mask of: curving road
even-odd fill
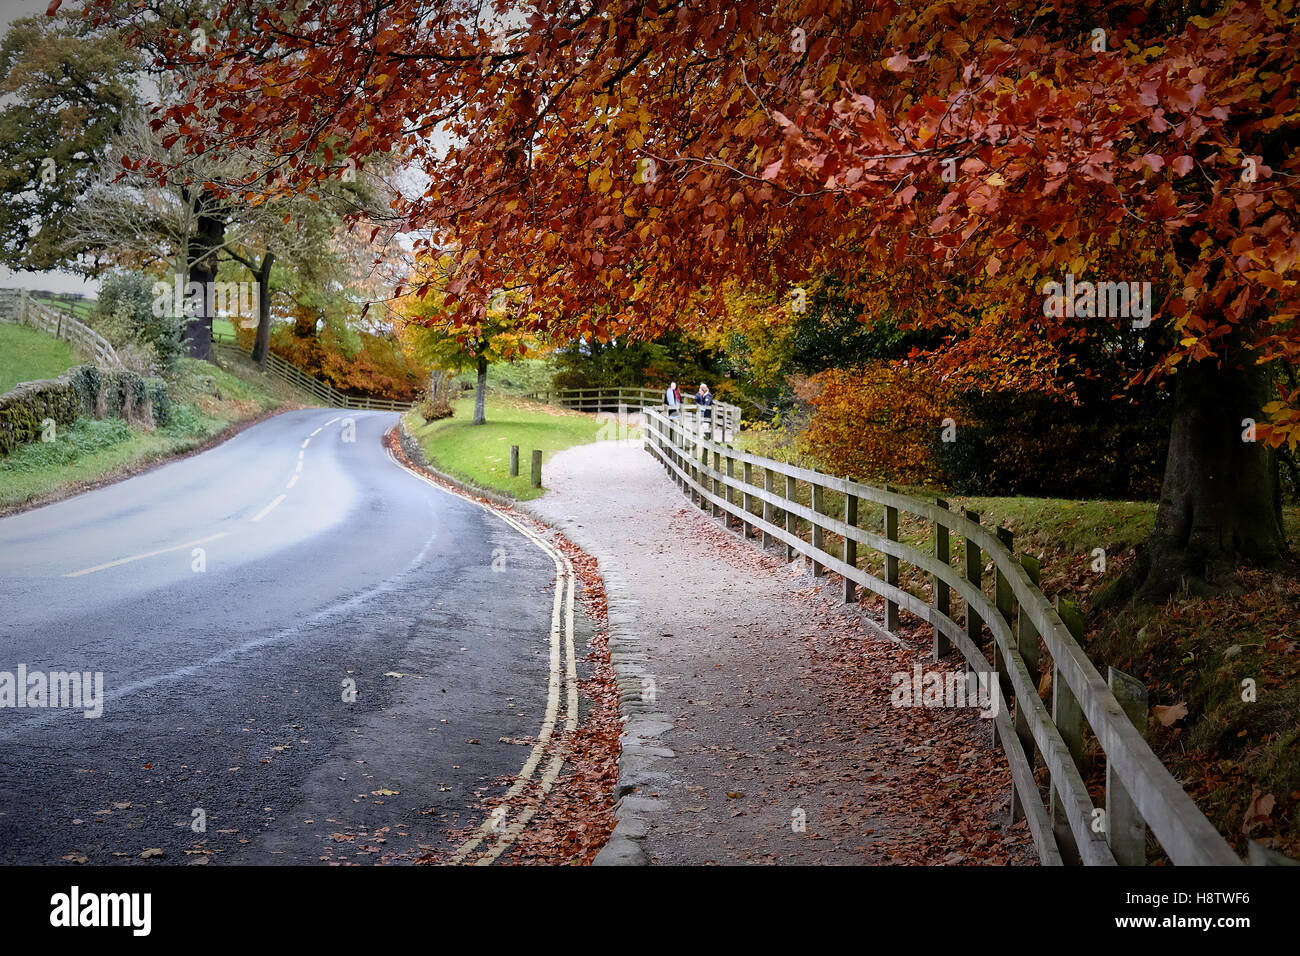
[[[556,560],[530,539],[473,503],[435,488],[393,463],[380,441],[395,414],[306,410],[281,414],[200,455],[0,522],[0,672],[103,672],[102,716],[87,719],[79,709],[6,706],[4,674],[0,673],[0,863],[139,862],[144,849],[163,849],[166,863],[289,863],[402,861],[455,846],[461,831],[481,824],[480,797],[503,794],[555,706]]]

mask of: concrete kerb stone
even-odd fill
[[[653,784],[667,784],[671,774],[654,768],[662,761],[676,756],[671,749],[649,743],[674,725],[665,714],[658,711],[654,701],[645,699],[647,661],[637,619],[638,602],[618,572],[602,564],[600,568],[606,594],[608,645],[618,688],[623,721],[619,778],[616,788],[616,826],[606,846],[596,855],[594,866],[644,866],[650,862],[641,844],[647,834],[647,816],[662,810],[663,804],[657,798],[639,795],[651,792]],[[514,505],[559,531],[585,551],[598,557],[598,552],[575,519],[556,520],[542,516],[523,502]]]

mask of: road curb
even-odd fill
[[[598,866],[644,866],[650,862],[641,844],[647,832],[647,816],[662,808],[658,798],[636,795],[649,791],[651,784],[669,779],[668,773],[655,767],[659,761],[675,756],[671,750],[657,745],[654,739],[673,726],[667,715],[656,711],[653,681],[646,668],[646,655],[640,638],[636,612],[639,602],[620,575],[603,564],[598,551],[575,520],[554,520],[533,509],[530,501],[520,501],[454,477],[431,466],[418,443],[400,418],[396,431],[403,450],[413,462],[441,480],[470,494],[521,512],[559,532],[584,552],[596,558],[605,590],[609,655],[615,672],[623,723],[620,739],[619,777],[615,793],[615,827],[607,844],[600,850],[592,864]]]
[[[636,613],[640,603],[620,574],[601,563],[600,553],[574,519],[554,520],[535,511],[528,502],[516,502],[513,506],[563,534],[587,554],[596,557],[605,589],[609,654],[616,674],[623,728],[620,739],[619,777],[616,788],[615,827],[606,846],[596,855],[593,866],[645,866],[650,862],[641,844],[646,835],[648,817],[662,809],[662,801],[647,795],[656,783],[666,783],[670,775],[657,765],[676,755],[655,740],[673,725],[669,716],[656,710],[654,682],[646,667],[647,660]]]
[[[601,564],[599,554],[574,520],[556,521],[533,510],[529,501],[521,501],[455,477],[430,465],[422,449],[400,418],[395,430],[402,450],[412,462],[440,480],[464,492],[524,514],[562,534],[578,548],[596,558],[606,598],[608,647],[618,689],[623,728],[620,738],[619,778],[615,789],[615,829],[592,863],[596,866],[641,866],[650,864],[641,844],[647,832],[646,814],[659,808],[657,799],[633,795],[654,781],[666,780],[669,774],[652,768],[656,760],[674,756],[670,750],[652,745],[653,739],[673,726],[666,715],[655,711],[652,698],[646,702],[647,679],[646,656],[640,640],[635,609],[640,603],[620,576]]]

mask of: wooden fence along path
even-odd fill
[[[121,367],[121,363],[111,344],[102,336],[70,314],[48,307],[32,299],[27,290],[0,289],[0,320],[29,326],[68,342],[86,359],[107,367]]]
[[[981,525],[978,513],[952,511],[941,498],[927,501],[750,454],[704,438],[658,409],[645,408],[644,444],[691,499],[730,529],[785,545],[787,558],[808,557],[816,577],[834,571],[843,577],[844,600],[854,602],[861,587],[886,599],[886,629],[896,631],[903,610],[932,624],[935,659],[956,648],[972,672],[997,674],[988,680],[997,697],[994,733],[1006,755],[1013,782],[1011,804],[1013,819],[1025,818],[1043,864],[1140,865],[1146,863],[1148,829],[1175,865],[1234,865],[1242,862],[1146,743],[1147,695],[1139,681],[1112,668],[1104,680],[1081,648],[1083,616],[1066,601],[1055,607],[1038,588],[1039,562],[1027,555],[1015,556],[1011,532]],[[1086,733],[1105,756],[1104,804],[1095,807],[1083,778]],[[924,550],[899,540],[900,514],[928,525],[930,546]],[[929,600],[907,590],[899,576],[908,566],[932,586]],[[858,521],[861,503],[884,508],[880,530],[868,530]],[[1038,695],[1041,673],[1053,674],[1050,707]],[[1252,845],[1251,862],[1284,862],[1262,846]],[[964,572],[953,566],[953,541],[962,545]],[[954,617],[952,594],[962,598],[965,617]],[[987,592],[983,572],[988,561],[995,570]],[[879,575],[860,565],[859,548],[877,553],[862,555]],[[1045,768],[1044,786],[1036,779],[1035,768]],[[1040,637],[1050,660],[1040,660]]]
[[[526,397],[583,412],[617,412],[621,410],[663,407],[664,390],[645,388],[618,387],[613,388],[549,389],[532,392]],[[737,406],[715,400],[708,420],[703,419],[700,407],[695,404],[693,394],[684,397],[680,414],[682,425],[697,435],[706,421],[710,424],[709,432],[730,441],[739,432],[741,424],[741,409]]]
[[[349,409],[365,409],[389,411],[407,411],[414,403],[366,397],[362,398],[347,395],[325,382],[316,378],[285,359],[268,350],[265,363],[265,371],[308,394],[329,407]],[[213,343],[236,351],[245,356],[251,356],[251,349],[246,350],[238,342],[235,336],[223,333],[213,333]]]

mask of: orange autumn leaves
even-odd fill
[[[934,480],[940,472],[935,450],[945,437],[955,438],[960,425],[950,391],[932,372],[924,368],[895,362],[877,362],[855,369],[831,369],[810,379],[807,398],[817,411],[802,438],[806,450],[816,456],[826,471],[868,481],[919,484]]]

